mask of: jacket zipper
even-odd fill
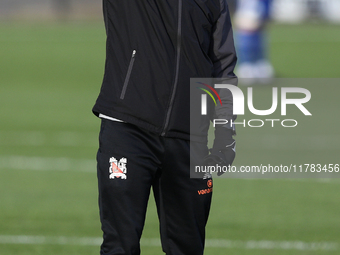
[[[162,131],[161,136],[165,136],[169,123],[172,110],[176,92],[178,83],[179,70],[179,66],[181,49],[181,33],[182,13],[182,0],[179,0],[178,3],[179,7],[178,8],[178,18],[177,37],[177,46],[176,59],[175,76],[172,93],[169,106],[167,111],[165,123]]]
[[[120,99],[124,99],[128,84],[131,74],[132,69],[134,64],[136,52],[136,50],[133,50],[132,54],[128,68],[126,76],[124,82],[120,97]]]

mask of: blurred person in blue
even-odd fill
[[[265,31],[266,25],[270,17],[270,8],[272,0],[238,0],[237,3],[234,19],[235,27],[236,27],[235,38],[238,56],[238,61],[237,74],[239,78],[249,78],[251,82],[260,82],[265,80],[274,76],[274,70],[268,58],[268,46],[266,40],[266,35]]]

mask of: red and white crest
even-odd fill
[[[109,178],[112,179],[116,178],[127,179],[127,168],[126,166],[127,162],[127,158],[122,158],[118,161],[115,157],[111,157],[109,161],[110,162],[109,173],[110,173]]]

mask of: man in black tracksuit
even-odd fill
[[[140,240],[143,228],[147,205],[151,187],[154,193],[160,224],[161,239],[163,251],[169,255],[203,255],[206,224],[210,208],[212,185],[211,177],[198,179],[190,178],[190,144],[190,78],[199,77],[223,77],[236,78],[233,72],[236,62],[236,57],[228,8],[225,0],[103,0],[104,17],[107,36],[105,73],[100,94],[92,111],[102,119],[100,135],[100,145],[97,156],[98,171],[100,216],[104,238],[101,248],[101,255],[126,254],[140,254]],[[222,127],[216,130],[214,146],[210,155],[216,154],[224,163],[231,164],[235,153],[225,147],[233,143],[231,129]],[[218,118],[220,113],[225,118],[235,118],[232,114],[232,97],[225,96],[226,108],[215,112]],[[194,148],[196,160],[201,160],[207,156],[209,152],[206,145]]]

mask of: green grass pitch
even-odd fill
[[[0,255],[20,254],[24,255],[99,254],[98,240],[101,236],[98,213],[95,160],[99,127],[99,120],[92,115],[91,110],[99,90],[104,68],[105,33],[103,23],[37,24],[4,23],[0,25],[0,223]],[[214,193],[211,214],[207,227],[207,255],[315,255],[340,253],[340,184],[339,179],[326,180],[314,179],[223,179],[214,180]],[[236,165],[270,162],[274,164],[289,163],[339,163],[339,120],[338,115],[340,86],[325,90],[313,87],[313,97],[321,100],[312,100],[309,106],[316,117],[301,120],[302,127],[288,132],[281,130],[288,139],[281,150],[259,144],[269,135],[275,135],[271,129],[258,130],[240,129],[237,138],[238,143]],[[270,29],[270,55],[278,77],[295,78],[339,78],[340,58],[340,31],[338,26],[322,24],[285,25],[271,24]],[[149,255],[163,254],[157,240],[159,238],[157,216],[154,203],[151,198],[142,243],[142,254]],[[300,143],[308,141],[304,146]]]

